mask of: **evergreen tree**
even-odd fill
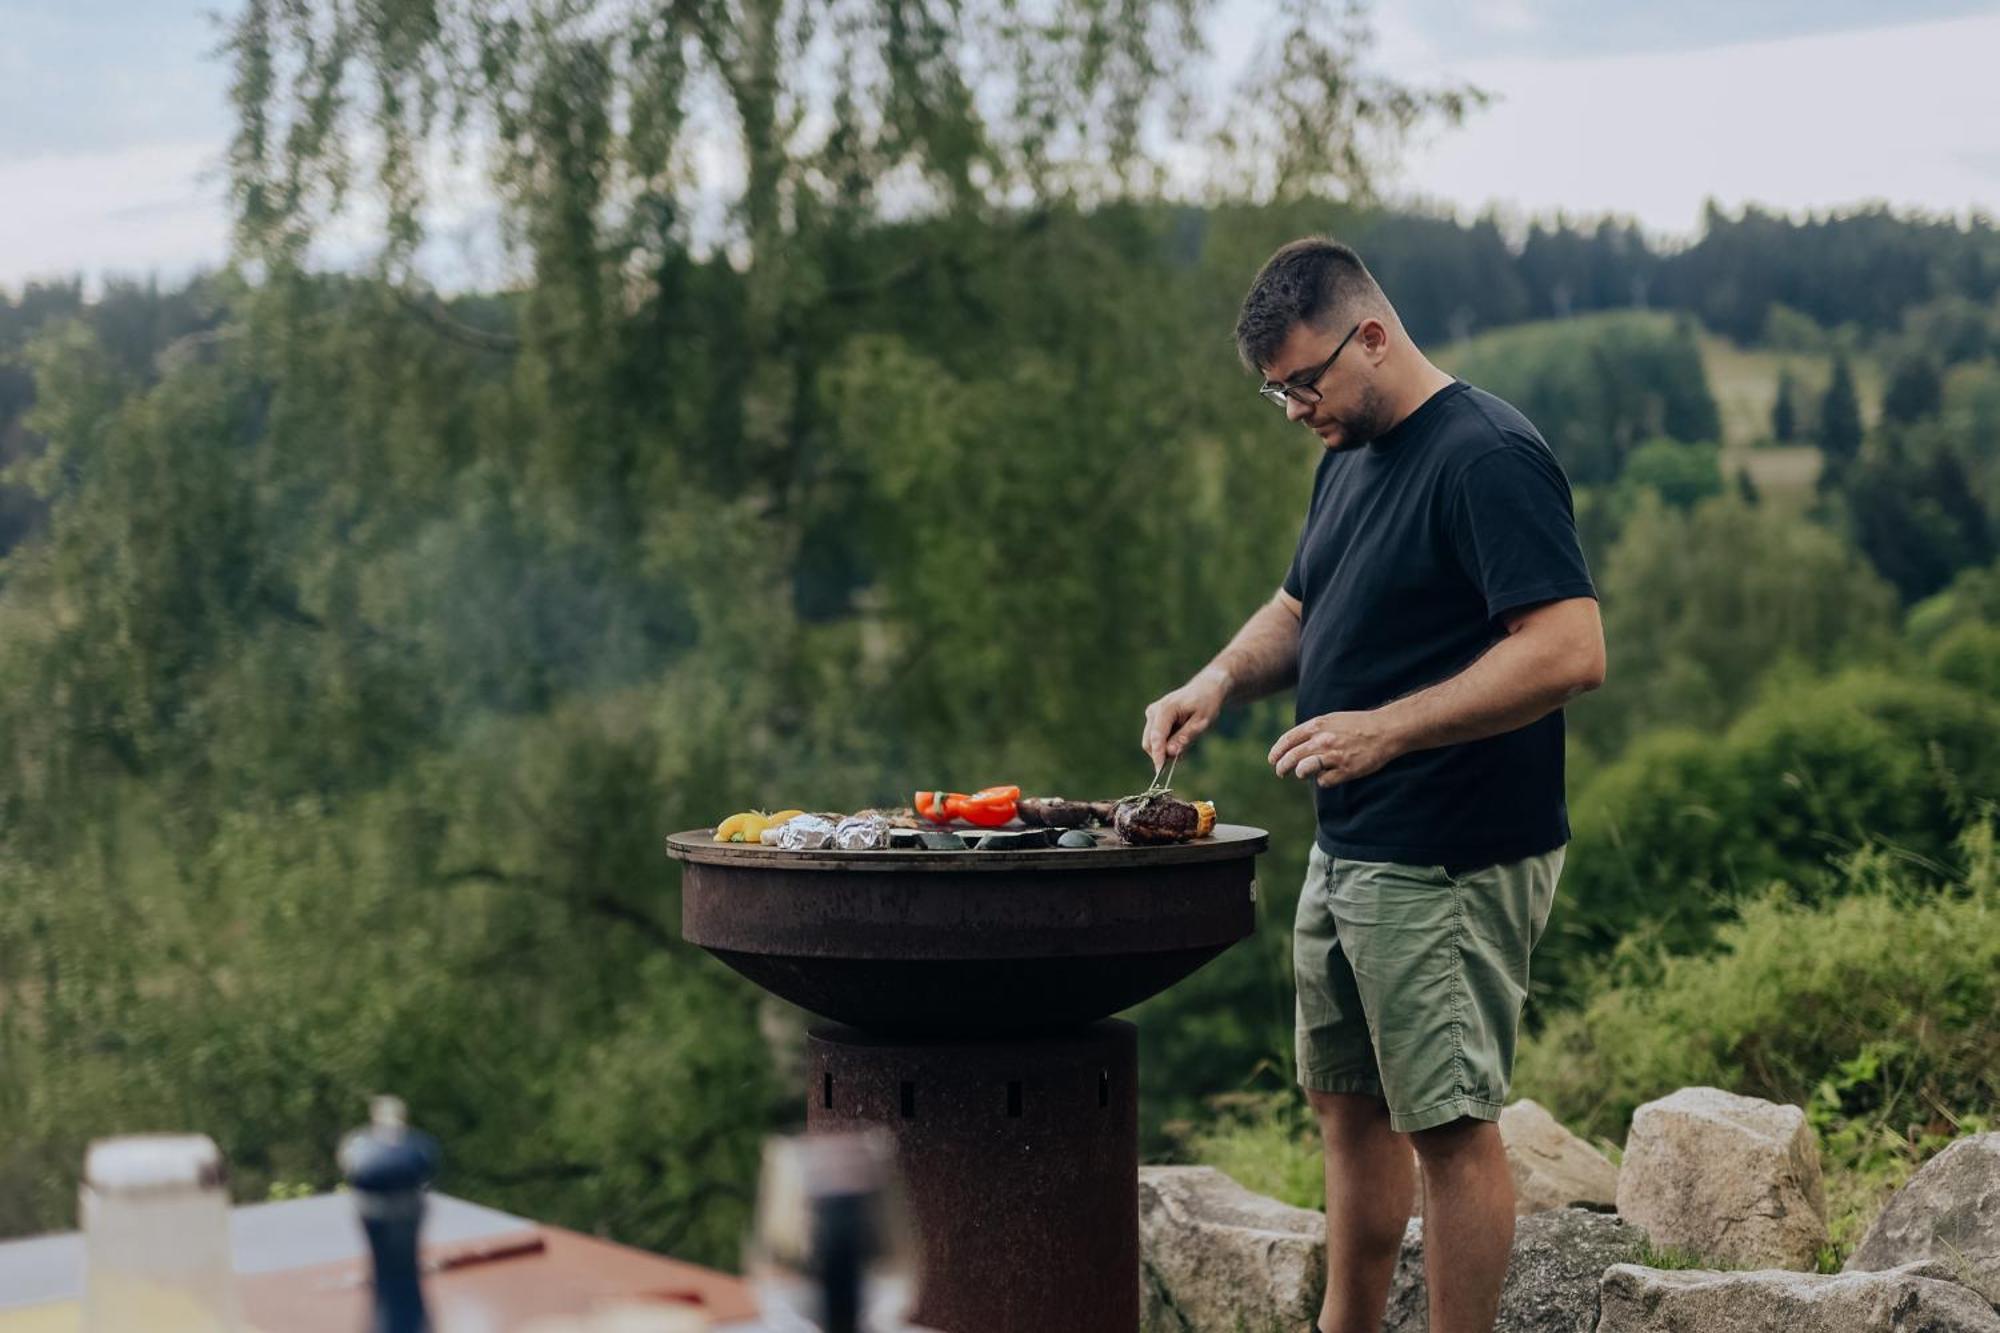
[[[1881,416],[1885,422],[1910,424],[1936,414],[1942,406],[1943,386],[1941,377],[1935,365],[1928,356],[1919,354],[1906,357],[1897,365],[1884,394]]]
[[[1864,437],[1857,394],[1848,358],[1843,354],[1836,357],[1830,383],[1821,400],[1818,420],[1819,430],[1818,443],[1824,455],[1829,472],[1836,471],[1856,459]]]
[[[1771,427],[1773,441],[1780,443],[1791,443],[1797,435],[1796,405],[1794,401],[1796,386],[1790,367],[1786,365],[1780,368],[1775,401],[1772,412]]]

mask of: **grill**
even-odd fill
[[[1173,846],[949,852],[798,852],[712,842],[705,830],[670,837],[669,854],[685,862],[682,934],[755,983],[829,1021],[809,1034],[808,1129],[880,1126],[893,1134],[922,1250],[917,1322],[954,1333],[1136,1333],[1138,1310],[1136,1029],[1110,1016],[1171,986],[1254,930],[1254,859],[1269,843],[1264,830],[1225,824],[1201,841]]]

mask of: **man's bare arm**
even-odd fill
[[[1202,672],[1224,683],[1227,702],[1241,704],[1255,701],[1296,686],[1298,676],[1301,614],[1299,602],[1281,588],[1273,598],[1252,614],[1229,643]]]
[[[1603,682],[1605,655],[1598,605],[1592,598],[1576,598],[1540,605],[1508,619],[1508,635],[1456,676],[1373,710],[1324,714],[1300,724],[1280,738],[1269,755],[1279,776],[1300,776],[1328,787],[1372,772],[1405,753],[1486,738],[1526,726]]]
[[[1253,613],[1225,648],[1186,684],[1155,701],[1147,708],[1141,746],[1158,767],[1179,756],[1209,726],[1227,703],[1252,701],[1294,686],[1299,670],[1300,603],[1281,589],[1273,598]]]

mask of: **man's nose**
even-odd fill
[[[1287,420],[1295,422],[1307,418],[1311,413],[1313,405],[1302,402],[1295,398],[1287,396],[1285,406]]]

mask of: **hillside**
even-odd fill
[[[1781,373],[1789,369],[1797,385],[1803,409],[1809,413],[1831,378],[1833,358],[1831,351],[1748,348],[1708,329],[1696,329],[1695,342],[1702,370],[1720,422],[1723,470],[1728,477],[1746,471],[1758,492],[1770,500],[1795,506],[1811,501],[1821,466],[1819,451],[1810,444],[1778,445],[1770,442],[1772,413]],[[1439,347],[1436,359],[1447,369],[1477,379],[1508,363],[1574,354],[1594,344],[1600,334],[1615,329],[1646,332],[1661,339],[1670,336],[1677,316],[1669,312],[1620,311],[1509,325]],[[1876,363],[1862,358],[1852,363],[1865,422],[1872,426],[1879,415],[1884,376]]]

